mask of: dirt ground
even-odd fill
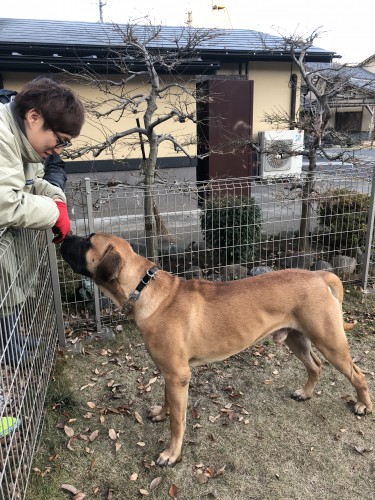
[[[290,398],[290,394],[305,382],[305,369],[288,349],[267,340],[225,361],[194,369],[190,389],[186,431],[182,459],[174,468],[161,468],[154,464],[158,454],[165,447],[169,433],[169,422],[153,423],[147,418],[149,406],[163,402],[163,380],[145,350],[142,340],[132,323],[126,323],[113,340],[97,340],[86,332],[72,332],[71,340],[79,339],[85,351],[81,355],[59,354],[46,405],[46,417],[40,445],[34,460],[27,500],[94,499],[136,499],[145,496],[155,499],[177,498],[182,500],[213,499],[225,500],[250,499],[375,499],[375,414],[358,417],[352,412],[353,388],[345,378],[326,362],[323,367],[322,378],[312,399],[301,404]],[[352,355],[366,376],[372,396],[375,401],[375,295],[365,295],[352,287],[345,292],[345,320],[358,322],[348,336]]]

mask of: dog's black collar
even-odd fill
[[[137,301],[139,297],[141,292],[144,288],[154,277],[158,269],[155,265],[154,267],[148,270],[147,270],[146,274],[141,280],[136,289],[131,292],[128,300],[131,301],[135,302]]]

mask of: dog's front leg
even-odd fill
[[[187,368],[174,373],[163,374],[165,381],[165,388],[166,404],[168,404],[170,413],[170,423],[171,439],[168,448],[161,453],[157,460],[157,465],[168,466],[172,466],[178,461],[180,457],[186,424],[186,415],[188,396],[189,381],[191,376],[190,369]]]

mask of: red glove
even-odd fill
[[[57,236],[51,241],[56,244],[61,243],[70,231],[70,222],[69,218],[66,204],[64,202],[55,200],[55,202],[58,208],[60,213],[55,225],[52,229],[53,233]]]

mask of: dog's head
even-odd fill
[[[119,252],[116,248],[119,244],[118,239],[122,244],[129,245],[125,241],[108,234],[102,233],[96,234],[94,233],[87,237],[83,237],[68,235],[63,242],[61,246],[61,253],[63,258],[72,268],[77,273],[90,277],[97,285],[107,285],[117,278],[121,270],[123,260]]]

